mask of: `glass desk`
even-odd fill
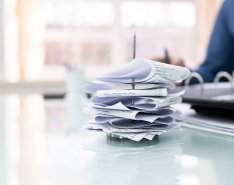
[[[82,129],[87,119],[82,112],[82,106],[79,98],[67,100],[44,100],[40,95],[22,96],[0,96],[0,184],[3,185],[135,185],[142,184],[146,185],[150,184],[165,185],[227,185],[234,184],[234,138],[229,136],[220,135],[186,128],[179,128],[164,134],[159,137],[159,141],[145,142],[136,143],[112,140],[103,133],[89,132]]]

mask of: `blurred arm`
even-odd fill
[[[214,27],[213,32],[211,36],[209,44],[206,58],[203,64],[196,70],[195,71],[201,74],[206,82],[212,82],[214,78],[215,75],[220,71],[226,71],[230,73],[234,70],[234,36],[233,38],[234,32],[234,21],[233,23],[234,17],[234,1],[232,0],[225,0],[221,8]]]

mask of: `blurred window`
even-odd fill
[[[44,8],[46,12],[45,11],[46,22],[48,27],[86,27],[93,26],[91,27],[109,26],[112,24],[113,20],[113,13],[112,4],[109,2],[89,2],[63,1],[65,2],[55,3],[45,2]]]
[[[176,27],[187,28],[189,28],[195,26],[196,22],[196,11],[195,4],[191,2],[181,2],[177,3],[170,3],[167,8],[169,8],[168,9],[167,13],[169,18],[170,23]]]
[[[163,55],[163,49],[167,46],[172,56],[181,56],[186,60],[188,65],[194,63],[195,58],[195,36],[196,12],[194,0],[183,1],[179,0],[162,1],[135,1],[137,0],[119,1],[96,0],[83,1],[79,0],[75,1],[56,0],[56,4],[53,0],[46,0],[42,2],[45,10],[46,29],[45,36],[45,66],[62,66],[70,63],[79,65],[89,69],[95,69],[95,74],[101,73],[110,67],[120,65],[132,59],[132,33],[136,31],[137,37],[137,56],[142,57],[149,58],[156,55]]]
[[[194,3],[190,2],[162,2],[164,1],[159,2],[155,1],[149,2],[127,1],[124,1],[122,5],[122,17],[121,22],[123,26],[128,27],[134,26],[139,27],[147,27],[166,26],[170,26],[186,28],[193,27],[196,22],[196,16],[195,7]]]

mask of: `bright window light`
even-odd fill
[[[46,4],[44,9],[46,14],[45,16],[47,24],[57,25],[62,26],[108,26],[112,24],[114,15],[113,14],[113,8],[111,3],[109,2],[80,2],[74,3],[68,3],[50,4],[51,3]]]
[[[140,27],[154,27],[158,26],[162,27],[163,26],[183,28],[189,28],[194,26],[196,22],[196,14],[195,7],[194,3],[190,2],[148,2],[125,1],[122,5],[121,10],[122,15],[121,22],[124,27],[133,27],[131,26]]]
[[[141,2],[129,1],[125,1],[127,2],[123,2],[121,9],[122,16],[121,18],[121,22],[123,26],[128,27],[132,26],[143,27],[143,26],[152,27],[161,23],[164,22],[163,9],[163,3],[157,2]]]
[[[196,21],[196,11],[194,3],[190,2],[176,2],[174,3],[170,3],[168,6],[168,10],[167,12],[169,17],[169,21],[176,27],[187,28],[192,27],[195,25]]]

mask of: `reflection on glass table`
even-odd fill
[[[136,185],[141,184],[174,185],[205,185],[209,184],[216,185],[229,185],[234,183],[233,173],[234,167],[233,157],[234,155],[234,138],[222,135],[184,128],[179,128],[164,134],[159,137],[159,141],[137,143],[114,140],[101,133],[91,132],[82,129],[89,118],[82,113],[82,105],[80,101],[56,100],[45,100],[39,95],[33,95],[29,96],[1,96],[0,107],[1,112],[0,116],[1,138],[0,147],[1,159],[0,171],[6,174],[5,176],[1,175],[0,184],[11,185],[92,185]],[[1,155],[5,153],[5,160]]]

